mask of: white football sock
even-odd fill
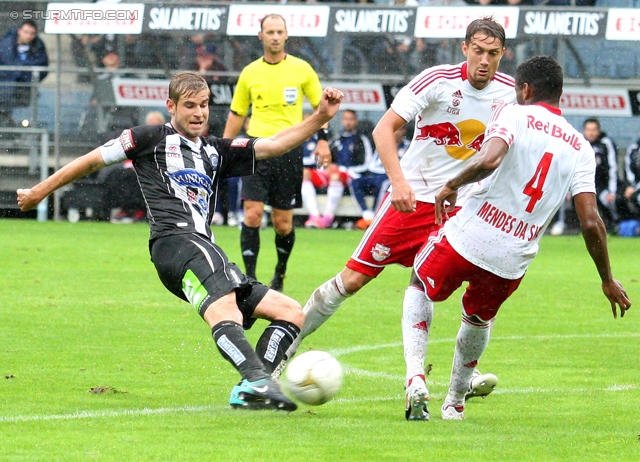
[[[457,335],[456,344],[449,389],[446,402],[457,405],[464,405],[464,398],[469,386],[474,370],[477,366],[478,362],[488,343],[490,335],[490,330],[491,322],[472,322],[463,314],[461,326]]]
[[[313,184],[310,180],[303,180],[301,188],[301,194],[303,203],[305,207],[309,214],[315,216],[319,216],[319,210],[317,200],[317,193],[315,188]]]
[[[405,292],[403,303],[402,330],[403,337],[404,355],[406,366],[406,381],[417,375],[425,376],[425,364],[429,331],[433,316],[433,310],[434,306],[433,302],[428,299],[425,293],[421,288],[414,286],[409,286]]]
[[[327,199],[326,206],[324,214],[326,216],[334,217],[343,195],[344,191],[344,184],[340,181],[331,181],[327,189]]]
[[[346,299],[353,294],[347,293],[344,287],[340,273],[317,288],[303,307],[303,311],[306,316],[305,321],[300,333],[286,352],[286,356],[289,360],[294,356],[302,340],[316,330],[333,315]]]

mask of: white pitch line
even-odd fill
[[[489,340],[492,342],[500,341],[523,340],[555,340],[583,338],[587,339],[598,338],[617,338],[640,337],[640,333],[616,333],[612,334],[577,334],[555,335],[518,336],[494,336]],[[336,357],[358,352],[389,348],[394,348],[402,346],[402,342],[373,345],[363,345],[338,349],[326,350]],[[429,340],[429,344],[446,343],[454,343],[456,338],[448,338],[446,339],[433,339]]]
[[[146,408],[138,409],[110,411],[80,411],[68,414],[0,416],[0,423],[10,423],[42,421],[72,420],[130,416],[157,415],[175,413],[194,413],[227,408],[227,406],[195,406],[169,407],[153,409]],[[537,388],[515,389],[496,389],[493,394],[565,393],[582,394],[600,391],[607,392],[615,392],[632,390],[637,388],[635,384],[623,385],[616,384],[603,388],[562,389],[543,389]],[[640,337],[640,333],[622,333],[620,334],[588,334],[521,336],[492,337],[492,341],[516,340],[525,340],[587,338],[613,338]],[[357,352],[402,346],[401,342],[385,344],[359,346],[343,349],[329,350],[335,357]],[[345,369],[348,374],[402,381],[405,376],[389,373],[363,370],[345,365]],[[391,401],[405,398],[402,394],[394,396],[357,398],[339,398],[327,403],[354,403],[368,401]],[[453,343],[456,339],[434,339],[429,343],[440,343],[449,342]],[[429,381],[432,385],[447,387],[448,383]],[[433,398],[444,398],[444,394],[431,394]]]
[[[81,411],[69,414],[37,415],[9,416],[0,416],[0,423],[9,423],[39,421],[72,420],[111,417],[151,415],[186,412],[187,413],[203,412],[212,410],[216,408],[221,408],[224,406],[185,406],[183,407],[163,408],[151,409],[147,408],[127,410],[107,411]]]
[[[557,394],[581,394],[599,392],[613,392],[624,391],[638,388],[634,385],[627,385],[619,386],[614,386],[602,388],[585,388],[563,389],[559,388],[553,389],[529,388],[521,389],[503,389],[495,390],[491,395],[506,394],[548,394],[552,393]],[[334,403],[349,403],[372,402],[397,401],[397,400],[404,401],[405,397],[404,394],[393,396],[387,396],[348,398],[337,398],[326,404],[328,405]],[[442,400],[446,397],[446,393],[430,393],[430,398]],[[478,402],[478,399],[473,399],[473,402]]]
[[[228,409],[228,406],[187,406],[177,407],[130,409],[110,411],[83,411],[67,414],[10,416],[0,416],[0,423],[18,423],[22,422],[51,421],[106,418],[115,417],[157,415],[164,414],[205,412],[218,409]],[[563,394],[581,394],[599,392],[616,392],[637,389],[636,385],[615,385],[603,388],[550,389],[533,388],[517,389],[503,389],[495,390],[492,394],[546,394],[550,393]],[[391,396],[371,396],[355,398],[338,398],[331,401],[326,405],[344,403],[377,402],[404,400],[404,394]],[[445,399],[445,393],[433,393],[430,398]]]

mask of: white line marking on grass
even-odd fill
[[[495,336],[491,337],[491,342],[499,341],[520,340],[547,340],[583,338],[587,339],[594,338],[617,338],[640,337],[640,333],[616,333],[612,334],[577,334],[555,335],[518,336]],[[326,350],[336,357],[352,353],[388,348],[402,347],[402,342],[372,345],[362,345],[338,349]],[[429,340],[429,344],[444,343],[454,343],[456,338],[449,338],[447,339],[435,339]]]
[[[68,414],[0,416],[0,423],[9,423],[43,421],[71,420],[116,417],[154,415],[177,413],[189,413],[204,412],[227,406],[189,406],[152,409],[147,408],[139,409],[108,411],[80,411]],[[561,393],[571,393],[576,394],[591,393],[599,391],[614,392],[633,390],[637,389],[636,384],[622,385],[616,384],[603,388],[563,389],[544,389],[536,388],[514,389],[498,389],[492,393],[497,394]],[[520,340],[546,340],[580,338],[613,338],[640,337],[640,333],[621,333],[617,334],[582,334],[560,335],[516,336],[493,337],[491,341]],[[336,357],[351,353],[403,346],[401,342],[384,344],[355,346],[343,349],[328,350]],[[401,381],[405,380],[403,375],[374,371],[369,371],[344,365],[345,370],[348,374]],[[332,403],[354,403],[368,401],[389,401],[403,399],[402,395],[359,398],[339,398],[332,401]],[[453,343],[456,339],[435,339],[430,341],[431,344],[448,342]],[[449,383],[437,382],[430,380],[429,383],[436,386],[447,387]],[[444,393],[430,395],[434,398],[444,398]]]
[[[637,388],[635,384],[625,385],[617,385],[617,384],[605,388],[604,391],[624,391]]]
[[[194,413],[226,408],[226,406],[194,406],[172,407],[153,409],[149,408],[111,411],[83,411],[67,414],[39,415],[5,416],[0,416],[0,423],[12,423],[27,422],[90,419],[130,416],[156,415],[178,413]],[[628,385],[614,385],[603,388],[550,389],[531,388],[517,389],[503,389],[495,390],[492,394],[545,394],[549,393],[566,394],[577,394],[592,393],[600,391],[611,392],[625,391],[638,388],[633,384]],[[396,395],[392,396],[368,396],[364,398],[337,398],[331,401],[326,405],[348,403],[399,401],[404,400],[404,395]],[[383,375],[353,368],[348,368],[348,372],[358,375],[383,377]],[[431,397],[439,400],[445,398],[446,393],[431,393]],[[402,377],[387,373],[384,378],[402,379]],[[437,385],[446,386],[448,385],[439,383]]]
[[[109,417],[134,416],[143,415],[153,415],[185,412],[185,413],[209,411],[221,406],[186,406],[182,407],[177,407],[152,409],[146,408],[140,409],[109,411],[80,411],[75,413],[67,414],[39,415],[7,416],[0,416],[0,423],[11,423],[20,422],[43,421],[70,420],[100,418]]]

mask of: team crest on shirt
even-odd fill
[[[203,148],[205,153],[208,157],[211,164],[213,171],[217,171],[219,163],[219,156],[218,152],[215,148],[214,146],[208,145],[204,145]]]
[[[284,99],[286,103],[286,104],[290,105],[294,104],[297,100],[298,96],[298,88],[294,87],[285,87],[284,90]]]
[[[211,163],[212,168],[215,172],[218,168],[219,162],[219,156],[216,154],[212,154],[209,158]]]
[[[449,113],[453,115],[460,115],[460,110],[459,106],[461,102],[458,98],[454,98],[446,109],[447,113]]]
[[[390,248],[381,244],[375,244],[371,250],[372,258],[378,262],[382,262],[390,256],[391,250]]]
[[[176,158],[180,158],[181,156],[181,152],[179,146],[174,144],[171,144],[167,145],[165,150],[167,157]]]

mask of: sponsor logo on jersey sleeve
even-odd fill
[[[124,151],[127,152],[135,148],[136,147],[135,143],[133,139],[132,131],[129,129],[125,129],[122,133],[119,138],[119,140],[122,146]]]
[[[231,142],[230,147],[237,148],[245,148],[249,143],[250,139],[246,138],[236,138]]]

